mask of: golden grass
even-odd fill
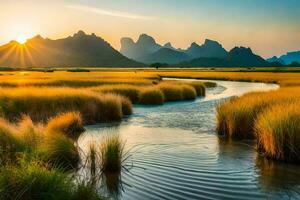
[[[61,133],[66,135],[66,136],[71,138],[75,140],[81,135],[81,133],[85,131],[82,121],[81,116],[79,112],[70,112],[66,113],[63,113],[57,116],[50,119],[47,124],[46,132],[50,133],[48,134],[55,133]]]
[[[232,138],[254,138],[254,133],[253,129],[255,120],[260,112],[273,105],[283,103],[289,104],[288,103],[300,101],[300,88],[282,88],[278,90],[267,92],[255,92],[247,94],[239,98],[235,98],[228,101],[222,104],[217,107],[217,130],[220,135],[225,135]]]
[[[122,106],[123,107],[122,102],[128,106],[130,106],[123,97],[111,94],[98,94],[87,90],[67,88],[37,88],[28,87],[26,88],[0,88],[0,112],[3,117],[12,121],[19,119],[23,113],[30,116],[33,121],[46,121],[50,118],[60,113],[75,111],[80,112],[83,118],[84,124],[107,121],[121,120],[123,116]],[[127,107],[127,115],[129,109]]]
[[[156,87],[150,87],[142,90],[139,95],[139,102],[140,104],[151,105],[162,105],[164,102],[164,95],[160,89]]]
[[[264,152],[267,157],[274,158],[278,160],[293,162],[299,162],[300,160],[300,121],[300,100],[296,103],[289,103],[278,104],[267,109],[258,116],[255,123],[255,131],[258,141],[259,149]]]

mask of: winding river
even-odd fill
[[[87,126],[87,131],[79,140],[80,146],[85,152],[90,141],[99,141],[104,134],[119,133],[126,142],[125,151],[129,151],[129,158],[124,162],[125,166],[120,175],[108,179],[101,190],[104,191],[114,199],[138,200],[157,199],[279,199],[300,199],[300,167],[266,160],[256,153],[255,147],[251,141],[229,142],[224,141],[215,134],[215,107],[220,101],[233,96],[239,96],[250,91],[264,91],[276,89],[278,85],[272,84],[224,81],[214,81],[218,84],[217,88],[208,89],[206,97],[190,101],[168,103],[162,106],[135,106],[133,115],[127,118],[120,123],[115,123]]]

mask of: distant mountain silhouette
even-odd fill
[[[276,56],[271,57],[273,58],[265,59],[270,63],[276,63],[285,64],[285,62],[281,59]]]
[[[94,34],[88,35],[81,31],[79,32],[67,38],[55,40],[45,39],[40,36],[39,35],[29,40],[23,45],[21,45],[15,41],[9,43],[0,47],[0,66],[5,67],[82,67],[86,66],[91,67],[137,67],[143,65],[127,58],[116,50],[112,48],[110,44]]]
[[[144,57],[140,57],[140,59],[147,63],[151,64],[152,63],[161,63],[176,64],[180,62],[186,61],[191,59],[186,53],[177,51],[172,48],[167,48],[166,47],[159,49],[160,50],[153,52],[155,53],[148,54]]]
[[[259,56],[254,54],[250,48],[240,47],[235,47],[229,52],[225,58],[197,58],[187,62],[183,62],[179,64],[180,66],[187,67],[256,67],[269,66],[269,63]]]
[[[202,57],[206,57],[223,58],[227,56],[227,52],[222,46],[222,45],[217,42],[212,40],[206,39],[204,44],[201,46],[193,42],[190,47],[186,50],[178,49],[174,48],[171,43],[167,43],[163,46],[157,43],[154,38],[145,34],[141,34],[137,42],[135,42],[130,38],[121,38],[121,48],[120,52],[124,55],[130,58],[141,62],[148,63],[153,63],[159,60],[165,63],[173,64],[177,61],[180,62],[184,60]],[[167,51],[166,48],[172,50],[174,51]],[[160,53],[163,53],[163,55],[159,56]]]
[[[199,45],[194,42],[191,45],[185,52],[193,58],[201,58],[199,57],[206,58],[213,58],[211,57],[218,58],[225,58],[227,54],[227,52],[222,46],[222,45],[217,42],[212,40],[206,39],[204,44],[203,45]]]
[[[158,50],[162,48],[162,46],[156,43],[156,41],[152,37],[145,34],[141,34],[139,38],[136,43],[130,38],[122,38],[121,41],[121,47],[120,51],[121,53],[129,58],[142,62],[144,62],[143,58],[144,58],[149,54],[151,54]]]
[[[278,58],[278,57],[275,56],[269,59],[266,60],[269,62],[279,62],[286,65],[291,65],[293,63],[300,63],[300,51],[296,51],[292,52],[288,52],[287,54],[283,55]],[[277,58],[277,60],[275,59]]]

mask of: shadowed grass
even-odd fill
[[[139,95],[139,102],[140,104],[151,105],[162,105],[164,102],[164,95],[161,90],[155,87],[150,87],[152,88],[147,88],[141,91]]]
[[[80,160],[79,152],[77,147],[74,143],[74,141],[61,134],[51,134],[53,135],[48,135],[41,147],[38,150],[38,154],[41,159],[45,162],[52,166],[58,167],[64,170],[71,170],[76,168],[77,167]]]
[[[124,142],[120,139],[119,135],[113,134],[115,135],[109,135],[105,136],[102,142],[100,147],[101,169],[104,173],[107,172],[118,172],[121,170],[122,166],[122,162],[124,158],[124,151],[123,153],[124,146]]]
[[[26,163],[26,162],[18,166],[8,166],[0,169],[0,199],[10,200],[14,200],[18,199],[27,200],[39,199],[48,200],[77,200],[81,199],[90,200],[98,200],[102,199],[97,193],[96,189],[90,185],[84,182],[80,183],[76,183],[69,174],[64,174],[57,169],[45,167],[36,162]]]
[[[256,121],[255,126],[255,131],[258,141],[258,145],[260,150],[268,157],[280,160],[291,162],[300,162],[300,123],[300,102],[296,103],[286,104],[281,104],[273,106],[267,109],[259,115]]]
[[[187,100],[194,100],[197,96],[197,95],[196,91],[194,87],[189,85],[182,85],[183,98]]]
[[[161,84],[157,87],[163,92],[165,101],[176,101],[183,100],[184,96],[183,97],[183,92],[182,87],[176,85],[166,84]]]

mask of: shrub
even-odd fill
[[[62,133],[66,135],[66,136],[76,140],[81,134],[86,129],[84,129],[80,113],[78,112],[67,112],[69,113],[64,113],[57,116],[49,120],[49,121],[47,124],[47,132],[60,133]]]
[[[300,160],[300,121],[300,103],[293,103],[289,104],[279,104],[271,107],[260,114],[257,119],[255,125],[255,132],[257,137],[259,149],[268,157],[280,160],[291,162],[299,162]]]
[[[164,96],[162,92],[162,91],[155,87],[156,88],[153,87],[149,88],[148,88],[141,91],[139,97],[139,102],[140,104],[153,105],[162,105],[164,102]]]

